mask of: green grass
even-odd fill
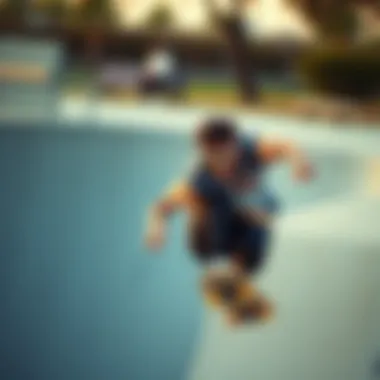
[[[273,107],[281,109],[286,109],[290,102],[303,94],[298,93],[270,90],[261,91],[261,99],[259,104],[255,103],[242,105],[240,100],[238,88],[234,83],[228,82],[207,82],[193,81],[188,85],[183,102],[189,105],[199,105],[212,107],[229,108],[251,108],[260,106],[269,107]],[[69,77],[66,83],[64,91],[67,95],[82,97],[89,93],[91,86],[91,81],[85,79],[82,75],[75,73]],[[126,102],[137,99],[138,95],[129,90],[124,91],[118,91],[113,93],[103,94],[104,97],[119,102]]]
[[[208,82],[199,80],[194,80],[189,82],[186,91],[189,98],[202,99],[207,97],[211,97],[216,101],[228,98],[231,99],[238,98],[239,90],[235,82],[227,80],[217,82],[213,81]],[[86,92],[87,89],[91,88],[91,84],[94,78],[94,73],[89,70],[80,67],[74,69],[67,73],[64,80],[65,82],[65,89],[69,92]],[[269,90],[265,89],[265,97],[269,94],[276,94],[276,96],[285,96],[289,97],[293,92],[274,89]]]
[[[227,81],[223,82],[213,82],[197,81],[193,81],[189,83],[188,87],[188,91],[190,92],[194,91],[195,92],[216,92],[220,91],[229,92],[233,92],[237,91],[237,87],[235,83]]]
[[[264,88],[261,92],[260,101],[255,103],[243,105],[240,99],[237,85],[233,81],[210,82],[197,80],[193,80],[188,85],[184,99],[181,102],[186,105],[203,106],[227,109],[237,109],[254,110],[261,109],[271,112],[292,113],[296,112],[293,106],[298,100],[308,95],[308,92],[270,88]],[[65,81],[64,93],[70,96],[86,97],[91,90],[94,73],[85,69],[78,69],[67,73]],[[103,94],[103,97],[119,103],[134,101],[138,99],[138,95],[127,89],[126,91],[118,91],[113,93]]]

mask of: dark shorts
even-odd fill
[[[262,267],[265,261],[270,232],[267,228],[262,227],[249,224],[242,218],[235,214],[229,218],[225,218],[216,216],[207,220],[203,220],[193,224],[190,228],[190,246],[195,255],[202,263],[206,263],[218,257],[225,257],[232,260],[237,260],[248,273],[257,273]]]

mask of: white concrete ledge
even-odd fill
[[[67,101],[63,108],[61,120],[78,123],[88,122],[89,118],[94,121],[94,127],[130,129],[142,131],[149,131],[169,133],[191,133],[196,125],[202,118],[212,115],[225,115],[235,118],[248,133],[258,133],[268,136],[279,135],[297,140],[304,143],[323,148],[347,151],[354,154],[363,154],[380,155],[380,130],[366,128],[357,124],[342,126],[338,129],[327,123],[310,121],[294,118],[264,114],[255,114],[239,111],[233,111],[223,112],[215,109],[184,107],[156,103],[146,104],[131,104],[124,106],[106,102],[101,105],[89,102],[79,102]]]

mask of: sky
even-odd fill
[[[249,2],[246,13],[247,17],[247,26],[250,31],[263,38],[270,37],[268,38],[287,35],[302,39],[311,39],[313,34],[311,29],[303,19],[301,15],[286,5],[286,0],[257,0]],[[176,25],[184,30],[200,31],[207,30],[208,25],[207,21],[207,17],[204,5],[206,0],[115,0],[117,4],[123,23],[131,26],[141,26],[149,13],[158,4],[165,4],[172,10],[175,20]],[[226,9],[229,0],[216,0],[220,9]]]

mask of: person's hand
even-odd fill
[[[312,165],[307,161],[303,161],[298,163],[294,166],[293,173],[294,179],[299,182],[308,182],[313,179],[315,172],[314,174],[314,169]]]
[[[148,249],[153,251],[157,251],[161,249],[163,246],[165,242],[165,230],[164,226],[157,224],[156,225],[150,226],[148,228],[145,238],[145,244]]]

